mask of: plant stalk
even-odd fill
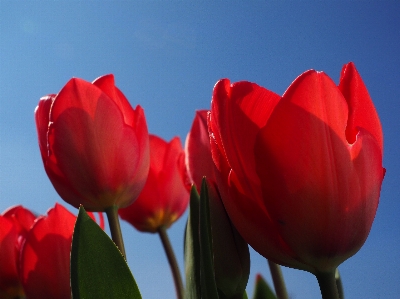
[[[335,270],[332,270],[334,271],[323,273],[319,273],[315,274],[318,281],[321,293],[323,299],[340,299],[338,291],[337,284],[335,276]]]
[[[269,260],[268,261],[268,262],[273,282],[275,291],[276,294],[278,299],[289,299],[285,284],[280,265],[277,264]]]
[[[343,286],[340,274],[338,269],[336,269],[335,274],[335,278],[338,291],[338,292],[340,299],[344,299],[344,295]]]
[[[112,239],[126,260],[126,255],[124,245],[118,214],[118,206],[115,205],[108,208],[105,211],[107,216],[111,234]]]
[[[178,299],[183,299],[184,293],[183,283],[176,258],[167,233],[166,230],[165,226],[160,226],[158,229],[158,233],[160,237],[162,243],[172,272],[177,296]]]

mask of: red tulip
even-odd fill
[[[311,70],[300,75],[289,87],[282,97],[253,83],[239,82],[232,85],[226,79],[218,82],[214,88],[209,125],[213,159],[216,165],[218,186],[226,209],[232,221],[246,241],[263,256],[277,263],[291,267],[307,270],[314,273],[331,271],[361,248],[369,233],[377,208],[384,171],[382,167],[383,141],[381,125],[378,116],[365,86],[354,65],[350,63],[343,67],[339,87],[324,73]]]
[[[214,166],[210,149],[210,142],[207,124],[207,116],[208,110],[201,110],[197,111],[190,131],[187,136],[185,146],[186,156],[185,156],[189,179],[191,183],[196,185],[198,191],[200,192],[203,177],[206,176],[210,181],[215,181],[214,174]]]
[[[46,216],[42,216],[38,217],[31,229],[27,232],[25,241],[22,245],[20,256],[20,277],[26,294],[28,299],[43,298],[71,298],[70,281],[70,255],[73,231],[77,217],[70,212],[60,204],[56,204],[54,208],[49,209]],[[102,214],[99,215],[100,227],[104,229],[104,223]],[[95,220],[93,213],[88,214]]]
[[[145,232],[156,232],[160,226],[168,227],[180,217],[187,208],[189,198],[189,194],[185,184],[186,176],[186,170],[184,162],[184,153],[180,141],[178,137],[173,138],[169,143],[154,135],[150,135],[150,168],[148,177],[143,190],[136,201],[127,208],[119,210],[119,214],[123,220],[127,221],[140,231]]]
[[[29,232],[23,245],[21,251],[21,278],[27,298],[33,299],[38,298],[71,298],[70,281],[70,253],[72,238],[72,234],[76,220],[75,216],[59,204],[57,204],[47,212],[47,216],[40,216]]]
[[[33,223],[36,217],[28,210],[20,206],[15,206],[5,211],[0,217],[0,294],[0,298],[15,298],[24,294],[20,280],[18,271],[19,265],[19,255],[21,244],[24,240],[28,230]]]
[[[41,154],[46,172],[59,195],[67,202],[77,208],[82,204],[88,211],[103,211],[112,206],[124,207],[129,205],[137,198],[145,183],[149,166],[149,147],[147,127],[143,109],[139,106],[134,110],[120,90],[114,84],[114,75],[107,75],[97,79],[92,83],[76,78],[70,80],[57,95],[50,95],[42,98],[35,112],[35,117]]]
[[[224,298],[242,298],[247,284],[250,270],[250,259],[248,245],[239,234],[233,226],[226,212],[221,200],[220,194],[216,185],[214,171],[214,165],[211,154],[209,137],[207,123],[207,110],[196,111],[195,118],[191,129],[187,136],[185,146],[186,158],[186,162],[189,178],[192,184],[195,184],[199,192],[201,187],[203,177],[206,177],[208,189],[210,216],[214,269],[216,285],[220,293],[224,294]]]

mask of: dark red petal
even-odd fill
[[[25,234],[29,230],[33,223],[36,218],[36,216],[29,210],[20,205],[18,205],[10,208],[6,210],[3,214],[3,216],[13,221],[15,226],[16,227],[19,234]]]
[[[210,142],[207,123],[207,110],[197,111],[190,131],[187,136],[185,144],[186,162],[191,183],[196,185],[200,192],[201,183],[204,175],[210,180],[215,181],[213,169],[214,169],[210,146]]]
[[[346,131],[350,144],[354,141],[358,131],[358,127],[366,129],[377,141],[380,146],[382,153],[383,151],[383,135],[380,121],[376,110],[365,85],[354,64],[350,62],[343,67],[340,78],[339,88],[348,103],[349,109],[349,117]]]
[[[231,220],[243,238],[259,253],[270,260],[283,265],[289,265],[300,269],[309,270],[310,268],[299,259],[291,249],[279,235],[279,230],[276,228],[277,224],[269,217],[269,213],[265,208],[263,204],[256,199],[247,196],[243,194],[236,187],[238,183],[232,183],[228,194],[221,194],[224,205]],[[233,182],[237,179],[230,176],[229,181]]]
[[[16,259],[16,250],[15,250],[18,234],[17,230],[14,224],[11,220],[4,216],[0,215],[0,270],[0,294],[2,290],[5,291],[10,288],[17,287],[19,283]]]
[[[266,124],[271,113],[281,97],[276,94],[253,83],[243,81],[230,85],[228,80],[221,80],[216,85],[213,93],[211,114],[213,119],[216,119],[215,126],[213,130],[214,133],[218,129],[226,156],[232,169],[240,179],[242,186],[253,196],[259,192],[253,188],[259,183],[255,170],[255,161],[253,158],[253,150],[256,136],[260,128]]]
[[[70,251],[73,231],[76,217],[60,205],[56,204],[56,206],[48,211],[48,216],[39,218],[28,234],[21,253],[21,277],[27,297],[31,299],[51,298],[70,299],[71,294],[69,278],[70,270]]]
[[[39,142],[39,147],[43,161],[44,163],[48,155],[48,149],[47,136],[49,124],[49,117],[51,106],[54,100],[55,96],[56,95],[52,94],[41,98],[38,105],[35,110],[35,118],[36,126]]]
[[[133,126],[135,121],[135,114],[133,109],[129,102],[123,93],[115,86],[115,82],[113,74],[108,74],[110,75],[105,75],[100,77],[93,81],[93,85],[101,89],[104,93],[108,95],[108,97],[114,101],[123,113],[125,123],[129,125],[129,126]]]
[[[116,102],[118,106],[118,96],[116,93],[116,89],[114,75],[110,74],[99,77],[92,82],[93,85],[97,87],[103,92],[112,100]]]
[[[182,162],[184,158],[184,152],[179,137],[174,137],[167,145],[167,149],[164,160],[164,169],[160,172],[159,177],[160,182],[164,182],[163,187],[163,193],[168,194],[169,200],[164,200],[164,210],[169,211],[171,219],[171,223],[178,219],[186,209],[189,199],[189,193],[186,187],[184,179],[186,170]]]
[[[101,89],[86,81],[78,78],[73,78],[67,82],[67,84],[63,87],[54,100],[50,116],[50,122],[56,122],[58,118],[66,109],[71,108],[75,108],[80,109],[84,111],[93,119],[96,112],[99,99],[103,99],[107,101],[113,102]]]
[[[157,174],[153,172],[151,168],[150,168],[147,179],[147,181],[138,198],[130,205],[124,208],[118,210],[120,217],[131,224],[138,230],[144,232],[156,232],[158,224],[163,216],[162,206],[161,208],[160,200],[166,196],[159,190],[159,184],[154,184],[157,180]]]
[[[262,182],[264,203],[281,236],[293,251],[307,264],[314,267],[314,271],[327,271],[335,267],[359,249],[360,239],[365,240],[365,231],[354,230],[355,236],[351,233],[358,220],[367,225],[363,216],[370,220],[374,212],[367,217],[361,208],[359,215],[353,214],[349,216],[350,211],[357,211],[349,207],[354,205],[359,207],[366,202],[372,206],[371,210],[375,211],[378,198],[377,193],[377,177],[382,178],[382,163],[378,148],[366,142],[373,147],[364,155],[372,160],[364,165],[370,165],[374,183],[361,183],[357,177],[367,175],[363,170],[355,170],[354,158],[356,149],[360,150],[363,135],[359,134],[353,145],[348,144],[345,134],[347,115],[347,105],[339,91],[325,74],[311,71],[300,76],[289,88],[271,116],[267,124],[261,131],[256,142],[255,153],[257,164],[257,172]],[[368,196],[364,195],[366,190],[376,190]]]
[[[168,226],[178,219],[187,207],[189,195],[183,180],[183,174],[184,168],[179,168],[184,165],[179,163],[183,150],[179,138],[174,138],[168,143],[156,136],[150,134],[150,147],[151,161],[150,168],[146,183],[137,200],[127,208],[118,210],[121,218],[129,222],[141,231],[152,232],[156,232],[160,225]]]

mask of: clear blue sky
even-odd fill
[[[103,74],[114,73],[117,85],[134,105],[141,104],[145,111],[150,132],[169,139],[178,134],[183,142],[192,122],[195,109],[209,108],[212,89],[218,79],[226,77],[232,81],[245,80],[252,81],[281,94],[298,75],[308,69],[323,70],[337,82],[342,65],[353,60],[364,80],[377,108],[384,130],[384,166],[388,169],[382,188],[380,205],[369,237],[363,248],[353,257],[340,266],[347,299],[399,298],[400,290],[400,141],[400,2],[367,1],[338,3],[316,2],[254,2],[243,4],[227,2],[177,2],[145,1],[135,2],[101,1],[85,2],[33,1],[29,2],[0,0],[0,212],[11,205],[21,204],[39,213],[45,213],[56,201],[61,202],[44,172],[38,148],[33,111],[40,97],[49,93],[57,93],[71,77],[79,77],[91,81]],[[157,235],[139,233],[127,224],[123,224],[129,264],[145,299],[175,297],[170,271]],[[291,299],[320,298],[317,282],[312,275],[301,271],[283,268]],[[186,215],[169,230],[183,271],[183,233]],[[266,261],[253,251],[252,256],[252,271],[247,290],[252,294],[255,274],[260,272],[270,279]]]

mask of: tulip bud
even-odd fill
[[[207,180],[209,201],[211,232],[215,280],[218,292],[223,294],[224,298],[242,298],[247,284],[250,270],[250,261],[248,245],[243,239],[232,224],[225,210],[217,187],[214,180],[214,167],[211,156],[210,145],[210,141],[207,129],[207,122],[206,120],[208,111],[203,110],[197,112],[191,129],[186,140],[186,162],[190,178],[199,190],[201,183],[201,179],[205,176]]]
[[[242,299],[247,285],[250,271],[250,258],[248,245],[240,235],[232,224],[226,212],[215,184],[208,181],[210,216],[212,244],[214,259],[214,268],[216,284],[219,292],[223,294],[223,298]]]
[[[76,78],[70,80],[57,95],[50,95],[42,98],[35,112],[35,118],[41,154],[45,170],[58,194],[67,202],[77,208],[82,204],[87,211],[104,211],[112,206],[125,207],[131,204],[138,196],[143,187],[147,177],[149,166],[149,146],[147,126],[143,109],[139,106],[134,110],[123,94],[114,84],[114,75],[107,75],[97,79],[92,83]]]

